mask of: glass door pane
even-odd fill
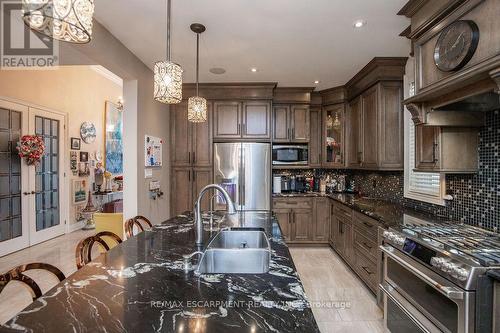
[[[39,116],[35,116],[35,134],[41,136],[45,143],[45,153],[41,160],[35,169],[35,203],[36,225],[36,231],[47,229],[60,224],[59,213],[60,214],[58,193],[59,191],[59,172],[58,168],[59,164],[59,121],[52,119]]]
[[[23,232],[22,228],[21,209],[21,161],[16,149],[16,145],[19,140],[21,131],[21,113],[19,112],[0,108],[0,242],[7,241],[21,236]]]
[[[325,162],[329,164],[342,165],[344,162],[343,149],[344,117],[343,106],[337,107],[336,105],[332,107],[327,107],[324,112],[325,112],[324,120],[325,132],[326,137],[324,143]]]

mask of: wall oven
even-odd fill
[[[392,333],[403,332],[407,333],[422,332],[473,333],[474,329],[475,292],[465,290],[439,275],[425,265],[424,262],[429,262],[435,254],[430,252],[427,248],[420,247],[416,244],[410,244],[408,238],[405,245],[413,250],[411,257],[398,249],[388,244],[384,244],[380,248],[384,254],[384,278],[380,287],[384,295],[384,311],[386,328]],[[420,258],[416,261],[413,257]]]
[[[273,165],[308,165],[308,145],[273,145],[272,152],[272,161]]]

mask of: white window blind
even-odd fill
[[[421,201],[442,205],[444,204],[443,196],[444,188],[444,177],[440,173],[418,172],[414,172],[415,164],[415,125],[408,115],[405,119],[406,139],[407,137],[406,148],[405,186],[405,197]]]
[[[409,138],[409,164],[410,168],[409,183],[409,189],[411,192],[420,193],[426,195],[437,196],[439,197],[441,193],[441,177],[439,173],[417,172],[413,171],[415,167],[415,127],[412,121],[408,124]]]

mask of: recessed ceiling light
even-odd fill
[[[353,24],[354,27],[356,28],[360,28],[366,25],[366,21],[362,20],[356,20]]]
[[[258,69],[256,68],[252,68],[250,69],[252,73],[253,71],[254,73],[258,71]]]
[[[225,73],[227,71],[223,68],[216,67],[209,69],[209,72],[213,74],[220,75]]]
[[[321,81],[318,80],[314,81],[314,84],[319,84],[320,82]]]

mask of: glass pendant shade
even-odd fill
[[[197,123],[204,122],[207,120],[207,100],[202,97],[196,96],[194,97],[190,97],[188,100],[188,121]]]
[[[168,104],[173,104],[180,103],[182,99],[182,75],[183,71],[180,65],[177,64],[170,61],[160,61],[155,63],[154,70],[154,99],[160,102]]]
[[[25,22],[31,29],[55,39],[68,42],[81,44],[90,42],[92,34],[92,24],[94,9],[94,0],[23,0],[22,4],[23,18]]]

